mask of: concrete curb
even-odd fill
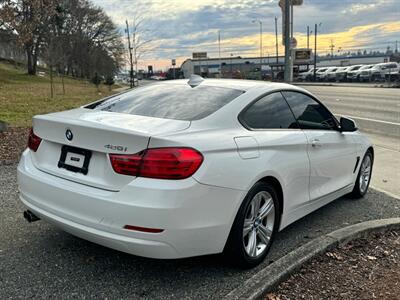
[[[321,236],[298,248],[258,272],[240,286],[229,293],[222,299],[258,299],[271,290],[295,271],[312,258],[326,251],[349,242],[355,239],[368,236],[369,234],[379,232],[385,232],[394,229],[400,229],[400,218],[389,218],[391,219],[374,220],[360,223],[339,229],[328,234]]]

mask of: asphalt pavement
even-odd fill
[[[276,260],[292,250],[316,237],[348,225],[374,219],[396,217],[400,216],[400,201],[377,191],[371,190],[364,199],[356,200],[341,198],[298,221],[279,233],[269,255],[264,263],[255,269],[245,271],[234,268],[224,261],[220,255],[216,255],[177,260],[158,260],[142,258],[122,253],[82,240],[62,231],[57,228],[42,221],[29,224],[22,217],[23,207],[18,199],[16,181],[16,164],[0,166],[0,299],[19,298],[51,298],[55,299],[74,298],[174,299],[219,299],[235,288],[239,287],[248,279],[271,262]]]
[[[331,86],[305,85],[303,87],[313,93],[337,115],[342,115],[347,116],[355,120],[360,130],[368,135],[375,147],[375,156],[374,169],[371,183],[374,188],[400,198],[400,89],[396,88],[372,88],[352,86]]]

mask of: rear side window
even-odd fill
[[[295,116],[299,125],[301,129],[310,129],[329,130],[336,129],[337,125],[336,121],[332,114],[323,106],[319,103],[310,97],[304,94],[298,92],[294,92],[285,91],[283,94]]]
[[[198,86],[193,88],[188,85],[178,85],[161,84],[157,85],[151,85],[136,89],[127,93],[110,98],[85,107],[98,110],[161,118],[192,121],[201,119],[213,113],[242,94],[245,91],[235,89],[209,86]]]
[[[298,128],[297,123],[286,101],[282,96],[280,92],[267,95],[253,104],[242,113],[240,117],[241,122],[246,126],[252,129],[279,129]]]

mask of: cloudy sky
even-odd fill
[[[169,67],[171,58],[176,58],[178,65],[196,51],[207,51],[209,57],[218,57],[218,31],[220,31],[222,56],[238,55],[245,56],[259,56],[259,23],[252,23],[252,20],[261,20],[263,24],[263,55],[275,55],[274,17],[278,16],[278,29],[280,49],[281,54],[283,50],[281,43],[281,11],[278,5],[278,0],[92,0],[104,9],[124,33],[125,19],[131,22],[136,14],[143,19],[142,38],[152,40],[152,51],[146,54],[141,63],[144,66],[152,63],[158,69]],[[320,24],[318,43],[321,52],[328,52],[331,44],[335,45],[335,53],[340,49],[345,50],[370,49],[375,50],[384,49],[388,46],[394,49],[396,40],[400,41],[400,0],[304,0],[303,5],[294,8],[294,35],[298,41],[298,47],[306,47],[306,27],[310,24],[310,30],[314,30],[314,23]],[[309,44],[313,44],[312,37]]]

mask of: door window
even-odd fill
[[[282,96],[280,92],[267,95],[253,104],[242,113],[240,117],[240,121],[247,127],[254,129],[289,129],[298,128],[298,125],[286,101]]]
[[[285,91],[283,94],[295,116],[299,125],[301,129],[333,130],[337,128],[337,122],[333,115],[322,105],[309,96],[302,93],[289,91]]]

